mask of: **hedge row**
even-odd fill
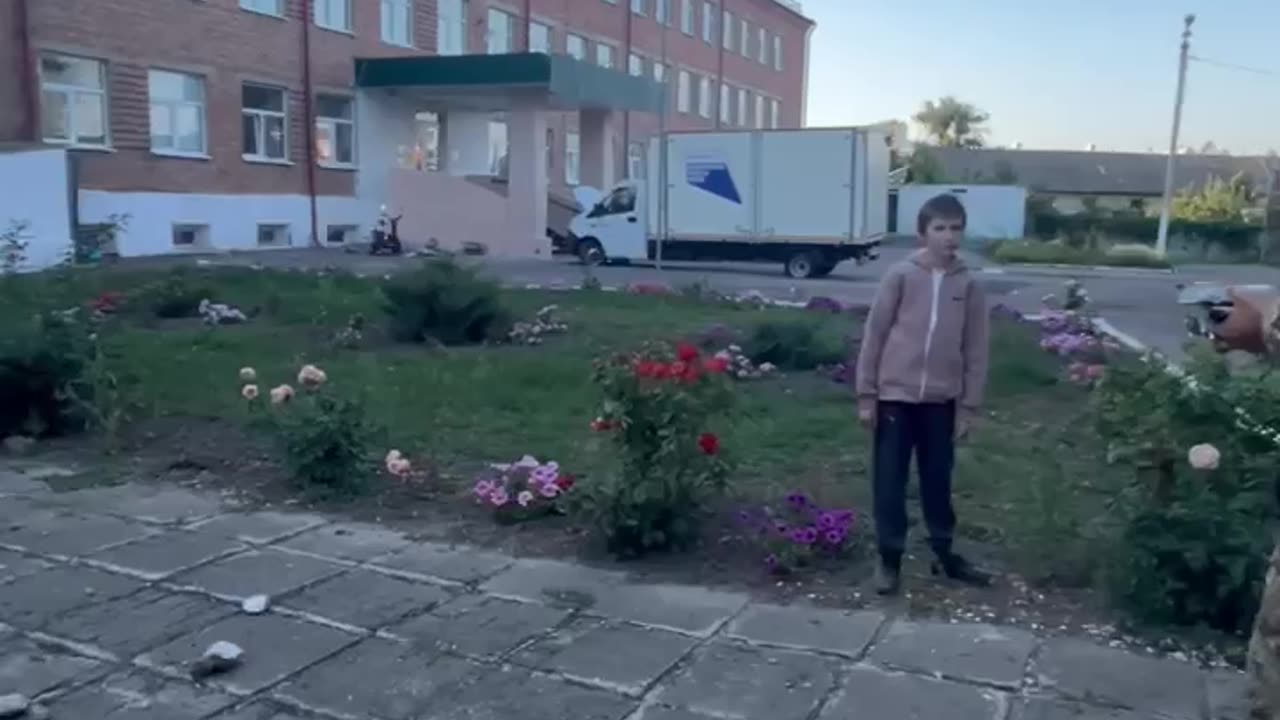
[[[1132,216],[1099,217],[1086,214],[1064,215],[1053,213],[1036,213],[1029,218],[1031,235],[1047,239],[1087,235],[1095,233],[1109,238],[1151,243],[1155,240],[1158,231],[1159,219],[1154,217]],[[1174,219],[1170,222],[1169,236],[1178,236],[1208,244],[1215,244],[1231,252],[1257,251],[1259,235],[1263,230],[1259,225],[1242,222],[1201,222]]]

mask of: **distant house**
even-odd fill
[[[927,151],[934,154],[946,183],[996,183],[1021,185],[1037,195],[1051,197],[1055,208],[1066,215],[1092,208],[1114,211],[1132,210],[1147,213],[1157,213],[1163,192],[1167,156],[1148,153],[1116,153],[1112,152],[930,147]],[[1268,190],[1268,177],[1280,170],[1280,157],[1184,154],[1176,157],[1174,190],[1201,187],[1213,177],[1228,180],[1242,173],[1261,197]]]

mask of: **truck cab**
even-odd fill
[[[590,187],[575,188],[575,196],[583,210],[569,223],[571,251],[587,264],[596,265],[612,260],[627,259],[648,259],[650,255],[648,247],[648,230],[643,209],[640,205],[640,189],[638,184],[631,181],[623,181],[605,193]]]

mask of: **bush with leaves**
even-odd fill
[[[763,322],[755,327],[744,344],[746,356],[757,366],[768,364],[785,369],[803,371],[836,364],[846,359],[846,355],[839,342],[824,333],[822,323],[807,319],[795,320],[771,320]]]
[[[381,433],[367,418],[364,402],[358,398],[342,394],[329,384],[325,372],[312,365],[306,365],[298,373],[298,383],[303,392],[296,392],[292,385],[284,384],[272,388],[264,397],[260,392],[255,371],[248,367],[240,370],[241,394],[249,404],[251,416],[258,425],[269,432],[280,448],[292,478],[301,488],[322,496],[349,496],[362,492],[371,473],[370,448]]]
[[[1202,357],[1190,366],[1192,383],[1167,372],[1158,362],[1114,366],[1094,396],[1098,432],[1110,443],[1109,456],[1133,469],[1132,479],[1112,500],[1113,519],[1118,523],[1118,536],[1109,545],[1110,584],[1114,597],[1140,620],[1164,624],[1205,625],[1230,633],[1247,634],[1257,609],[1271,538],[1269,530],[1275,512],[1276,468],[1280,466],[1280,448],[1274,438],[1257,426],[1274,427],[1280,419],[1280,383],[1267,376],[1232,376],[1220,358]],[[1189,449],[1206,442],[1217,448],[1212,466],[1193,467],[1188,458]]]
[[[620,457],[619,471],[591,478],[578,483],[580,504],[604,534],[610,551],[625,558],[673,548],[687,548],[696,539],[709,502],[723,493],[731,466],[712,427],[726,414],[732,398],[724,361],[703,356],[691,345],[670,346],[658,345],[597,361],[593,378],[604,394],[603,410],[591,426],[598,432],[608,434]]]
[[[464,267],[449,259],[433,259],[426,262],[417,270],[394,277],[383,285],[385,311],[389,319],[391,336],[399,342],[418,343],[432,341],[445,345],[464,345],[504,340],[512,327],[511,314],[503,304],[499,284],[480,276],[477,271]]]
[[[201,302],[213,296],[209,286],[192,278],[189,274],[180,270],[175,270],[166,277],[147,286],[141,292],[142,302],[155,317],[164,319],[198,317]]]
[[[0,437],[16,434],[39,436],[64,434],[84,429],[86,420],[81,404],[72,398],[91,399],[92,387],[83,387],[82,382],[90,357],[92,328],[79,309],[65,312],[50,311],[16,321],[10,320],[0,338]]]

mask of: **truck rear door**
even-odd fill
[[[764,240],[806,242],[829,244],[848,242],[853,238],[854,223],[855,157],[856,133],[851,130],[839,129],[823,130],[808,129],[793,131],[771,131],[759,134],[760,152],[759,182],[760,186],[760,234]]]

